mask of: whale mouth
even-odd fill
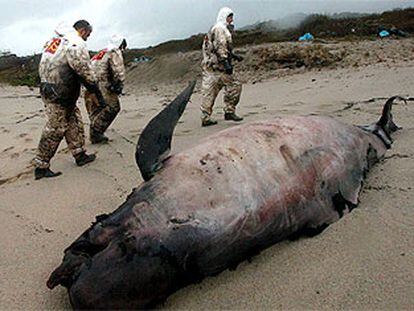
[[[75,280],[75,276],[82,265],[91,259],[87,257],[82,255],[76,255],[69,251],[65,255],[64,259],[61,265],[54,270],[50,276],[46,284],[49,289],[52,289],[59,285],[61,285],[69,289]]]
[[[58,285],[61,285],[69,289],[76,279],[80,269],[84,264],[89,265],[91,262],[93,256],[98,253],[105,249],[107,245],[95,245],[86,240],[82,240],[74,243],[65,251],[65,255],[63,261],[51,274],[46,284],[49,289],[52,289]]]
[[[111,236],[114,235],[121,226],[119,223],[104,224],[105,220],[109,218],[108,214],[97,215],[91,227],[83,233],[81,237],[64,250],[64,257],[61,264],[52,272],[46,284],[49,289],[52,289],[58,285],[61,285],[67,288],[71,287],[78,277],[79,272],[84,265],[90,266],[94,256],[107,248],[111,240]]]

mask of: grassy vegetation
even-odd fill
[[[289,41],[296,41],[298,37],[307,32],[312,33],[317,39],[328,39],[333,38],[338,39],[357,40],[361,38],[375,38],[379,27],[383,27],[388,28],[395,27],[402,30],[407,33],[414,33],[414,7],[409,9],[388,11],[381,14],[374,14],[362,16],[338,18],[318,14],[308,16],[296,29],[266,31],[259,29],[237,31],[234,40],[236,47],[266,43]],[[8,64],[6,59],[0,56],[0,83],[6,83],[14,85],[19,85],[36,86],[40,82],[37,73],[37,68],[40,58],[39,54],[34,56],[14,59],[12,64]],[[156,57],[163,54],[185,52],[197,50],[201,49],[202,41],[205,34],[198,34],[183,40],[174,40],[163,43],[156,46],[143,49],[131,49],[126,52],[125,57],[126,63],[130,63],[134,58],[146,55],[152,57]],[[311,64],[318,63],[317,56],[314,55],[305,51],[304,55],[300,54],[296,55],[286,55],[290,63],[294,57],[307,64]],[[313,57],[305,56],[309,54]]]
[[[328,38],[326,37],[337,38],[346,37],[350,35],[361,37],[372,36],[376,36],[379,27],[391,28],[395,27],[409,33],[414,32],[414,8],[408,8],[410,9],[388,11],[381,14],[374,14],[353,18],[344,18],[334,19],[324,15],[317,14],[308,16],[297,29],[290,31],[290,35],[297,36],[310,31],[314,36],[321,38]]]
[[[332,54],[327,48],[319,44],[315,44],[313,45],[305,46],[300,49],[293,49],[288,47],[277,50],[269,48],[256,49],[254,52],[257,61],[255,65],[257,69],[265,67],[274,68],[274,62],[284,68],[298,68],[303,66],[308,68],[323,67],[328,66],[342,59],[343,55]]]
[[[34,87],[39,85],[40,81],[40,79],[38,75],[37,70],[3,70],[5,71],[0,71],[0,83],[11,84],[9,85],[18,86],[25,86]]]

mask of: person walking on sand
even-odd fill
[[[35,167],[34,174],[36,180],[46,177],[53,177],[58,176],[62,173],[50,171],[50,160],[55,154],[61,141],[65,138],[69,148],[78,166],[82,166],[95,160],[96,156],[92,154],[87,154],[85,148],[84,130],[80,112],[76,105],[77,100],[80,94],[81,83],[91,92],[95,93],[102,108],[106,105],[103,97],[97,85],[96,78],[91,68],[89,55],[85,42],[93,30],[91,26],[86,20],[78,20],[67,33],[61,33],[62,29],[45,45],[39,66],[40,86],[40,93],[45,106],[47,121],[42,133],[34,161]]]
[[[202,48],[203,55],[202,68],[202,97],[201,110],[202,114],[201,118],[203,127],[217,124],[217,121],[211,118],[214,104],[220,91],[224,86],[224,104],[225,120],[240,121],[244,119],[236,114],[236,107],[239,102],[242,89],[241,83],[234,77],[232,60],[242,61],[243,57],[233,54],[232,34],[234,29],[233,22],[234,13],[230,8],[224,7],[219,11],[216,24],[213,26],[205,37]]]
[[[103,143],[108,143],[108,137],[104,133],[116,117],[120,110],[119,94],[122,94],[125,78],[125,67],[122,52],[126,49],[127,45],[126,39],[118,35],[113,35],[110,40],[108,46],[92,57],[92,67],[97,78],[100,89],[105,99],[107,106],[102,110],[94,93],[86,90],[84,95],[86,107],[90,120],[90,140],[92,144]]]

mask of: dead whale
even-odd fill
[[[61,265],[54,270],[47,282],[49,289],[60,284],[67,287],[72,306],[77,309],[131,309],[152,307],[180,288],[231,267],[279,241],[300,234],[315,235],[356,207],[364,177],[371,167],[382,158],[392,143],[391,133],[398,129],[392,119],[391,109],[395,96],[386,101],[380,120],[368,126],[359,127],[345,124],[327,116],[302,116],[280,117],[267,121],[249,123],[222,131],[207,138],[198,145],[186,151],[168,156],[173,130],[189,99],[194,87],[192,83],[170,105],[151,121],[138,140],[136,159],[145,181],[129,195],[125,202],[111,214],[98,216],[95,223],[67,248]]]

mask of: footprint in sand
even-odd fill
[[[15,159],[19,157],[21,155],[17,152],[16,152],[12,154],[11,154],[10,158],[13,159]]]
[[[257,103],[257,104],[252,105],[248,105],[245,107],[252,108],[260,108],[264,106],[265,105],[261,103]]]
[[[299,101],[291,103],[288,105],[291,107],[296,107],[306,105],[306,103],[304,102]]]
[[[139,112],[134,114],[130,116],[125,117],[128,119],[135,119],[144,117],[145,115]]]
[[[24,148],[23,150],[23,154],[25,152],[29,152],[33,153],[38,149],[36,148]]]
[[[34,140],[31,138],[25,138],[25,140],[23,141],[27,142],[31,142]]]
[[[14,146],[11,146],[6,148],[1,152],[4,153],[11,150],[15,148]]]
[[[129,134],[131,134],[132,137],[136,137],[140,135],[141,133],[141,131],[131,130],[130,129]]]
[[[19,138],[23,138],[29,135],[28,133],[22,133],[18,135]]]
[[[186,136],[184,135],[188,134],[193,132],[190,130],[183,130],[179,132],[175,135],[178,136]]]

